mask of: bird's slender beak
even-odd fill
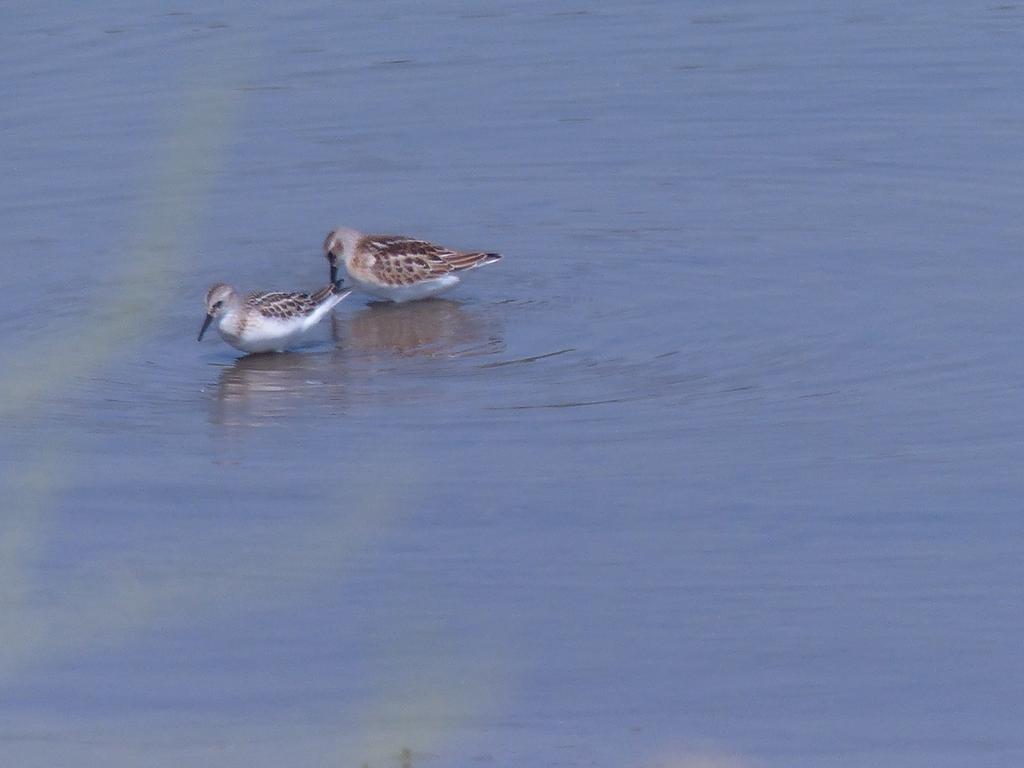
[[[338,268],[336,261],[332,260],[330,264],[330,282],[334,284],[337,280]]]
[[[213,315],[207,314],[204,320],[201,328],[197,337],[197,341],[201,341],[206,331],[213,320]]]

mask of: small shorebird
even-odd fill
[[[331,280],[336,280],[339,261],[343,262],[352,283],[369,294],[398,303],[434,296],[460,283],[459,272],[498,261],[502,257],[498,253],[457,251],[414,238],[391,235],[368,235],[343,227],[331,231],[324,240],[323,251],[329,262]]]
[[[250,353],[283,351],[292,343],[299,340],[327,314],[333,307],[350,294],[352,290],[342,289],[341,281],[334,282],[314,293],[256,292],[243,296],[225,283],[214,284],[208,291],[206,297],[206,317],[196,340],[201,341],[208,327],[215,319],[219,319],[218,330],[223,339],[238,349]]]

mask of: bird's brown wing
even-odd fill
[[[495,261],[500,258],[499,254],[478,252],[460,252],[425,241],[401,236],[369,236],[360,244],[371,259],[370,269],[380,282],[393,285],[408,285],[440,277],[454,271],[459,271]]]

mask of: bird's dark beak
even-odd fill
[[[213,315],[207,314],[204,320],[201,328],[196,341],[201,341],[206,331],[213,320]]]
[[[337,280],[338,268],[336,260],[332,257],[330,264],[330,282],[334,284]]]

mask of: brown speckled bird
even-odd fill
[[[404,236],[388,235],[368,235],[343,227],[331,231],[325,239],[323,249],[330,266],[331,281],[336,280],[339,263],[343,263],[351,282],[365,292],[377,297],[398,303],[436,296],[460,283],[459,272],[499,261],[501,257],[498,253],[474,251],[457,251],[422,240]]]

